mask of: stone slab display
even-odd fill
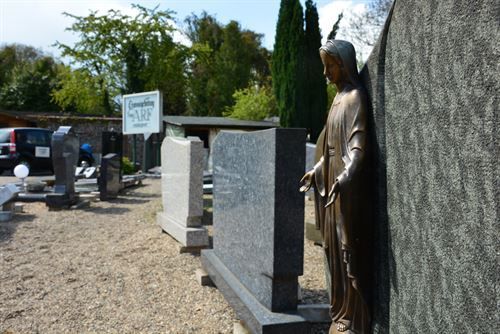
[[[76,202],[75,191],[75,173],[79,155],[79,140],[70,126],[61,126],[52,136],[52,152],[53,167],[55,176],[54,193],[46,195],[46,202],[49,207],[60,208],[70,206]]]
[[[372,130],[370,142],[374,150],[373,180],[374,228],[372,235],[373,242],[372,319],[374,333],[497,333],[500,325],[498,252],[500,248],[499,227],[500,190],[499,147],[499,62],[500,56],[499,31],[500,13],[498,0],[468,1],[442,0],[416,1],[396,0],[393,13],[361,73],[371,102],[369,124]]]
[[[297,306],[298,278],[303,272],[304,212],[304,195],[298,192],[299,181],[304,173],[305,163],[305,129],[271,129],[252,132],[221,132],[212,145],[214,194],[213,205],[214,249],[202,251],[201,260],[204,268],[239,316],[254,333],[306,333],[308,326],[307,321],[296,313]]]
[[[162,197],[163,211],[157,214],[157,221],[163,230],[180,242],[183,247],[192,248],[203,248],[209,245],[208,231],[201,225],[203,213],[203,142],[197,137],[182,138],[178,137],[166,137],[161,146],[162,166]]]
[[[0,205],[4,205],[6,203],[10,201],[18,195],[19,191],[18,187],[14,184],[7,184],[1,187],[0,188]]]
[[[119,192],[121,189],[121,180],[120,176],[121,172],[121,159],[119,155],[115,153],[108,153],[103,157],[101,161],[100,174],[98,180],[98,187],[100,195],[100,200],[104,201],[115,198],[117,197]]]

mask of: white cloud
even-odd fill
[[[354,13],[359,15],[366,11],[367,7],[365,3],[359,3],[358,1],[346,0],[332,0],[330,3],[318,8],[319,21],[319,25],[322,32],[323,42],[326,42],[326,38],[331,30],[332,26],[337,20],[340,13],[343,13],[343,17],[340,23],[339,31],[336,37],[338,39],[344,39],[352,42],[360,58],[365,61],[372,49],[363,45],[360,45],[350,39],[348,32],[348,24]]]

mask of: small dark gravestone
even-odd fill
[[[121,133],[114,131],[102,131],[102,155],[103,157],[109,153],[115,153],[118,155],[120,166],[120,171],[122,166],[123,146],[123,136]],[[122,176],[120,172],[120,180]]]
[[[52,155],[55,178],[54,193],[46,195],[46,205],[52,208],[64,208],[76,203],[77,199],[75,195],[75,182],[74,177],[79,154],[79,140],[70,126],[62,126],[52,135]]]
[[[253,333],[307,333],[309,326],[306,320],[296,313],[298,300],[298,276],[303,274],[304,210],[304,197],[296,190],[305,168],[305,131],[301,129],[273,129],[246,133],[220,132],[213,144],[213,163],[214,197],[213,201],[214,243],[213,250],[203,250],[201,257],[202,265],[227,300]]]
[[[115,153],[108,153],[102,158],[101,162],[100,171],[100,175],[98,179],[98,186],[100,194],[100,200],[104,201],[109,199],[116,198],[121,188],[121,182],[120,177],[121,173],[120,162],[121,160],[119,155]]]

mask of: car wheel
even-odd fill
[[[90,161],[86,160],[87,159],[83,159],[81,160],[80,160],[78,165],[81,167],[85,168],[90,167],[91,167],[91,165]]]

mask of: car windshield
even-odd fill
[[[11,130],[0,129],[0,143],[9,143],[10,141],[10,136]]]

